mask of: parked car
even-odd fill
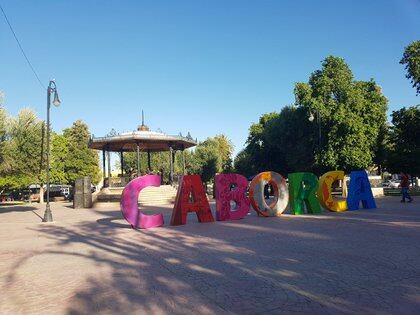
[[[14,196],[12,192],[4,192],[0,194],[0,202],[15,201]]]
[[[65,187],[64,184],[61,188],[61,195],[65,197],[65,199],[69,199],[68,198],[70,194],[71,186],[66,185]]]
[[[382,182],[382,187],[387,187],[388,188],[391,182],[390,180],[386,180]]]
[[[389,182],[389,186],[387,187],[395,189],[399,188],[399,186],[401,182],[400,180],[392,180]]]
[[[28,189],[13,189],[13,190],[6,192],[2,192],[0,195],[0,202],[13,201],[31,201],[31,191]]]

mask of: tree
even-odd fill
[[[169,182],[170,164],[170,152],[150,152],[151,160],[151,172],[157,174],[157,173],[161,174],[162,178],[162,183]],[[124,173],[129,174],[134,176],[137,172],[137,152],[124,152]],[[140,173],[144,174],[149,173],[147,156],[147,152],[140,152]],[[175,154],[174,173],[177,174],[182,174],[182,152],[178,150]],[[121,167],[120,161],[118,158],[116,162],[116,166],[119,170]],[[188,151],[185,151],[185,155],[188,156]],[[186,160],[188,161],[188,157]]]
[[[0,106],[0,187],[8,189],[19,189],[26,188],[31,184],[41,184],[45,183],[46,164],[42,163],[45,159],[46,148],[45,137],[45,126],[43,121],[39,120],[34,112],[28,109],[21,110],[16,117],[8,117],[4,109]],[[59,184],[74,184],[75,179],[82,176],[90,176],[95,184],[99,179],[99,162],[98,155],[88,147],[90,135],[87,125],[80,121],[76,121],[71,128],[65,129],[62,135],[52,132],[51,137],[50,168],[51,182]]]
[[[221,134],[214,137],[210,137],[198,144],[194,150],[187,150],[183,152],[177,151],[175,156],[174,171],[175,174],[182,174],[183,165],[182,158],[183,153],[185,156],[185,163],[187,174],[200,174],[204,182],[210,182],[216,173],[232,171],[232,157],[233,147],[232,143],[226,136]],[[162,173],[162,181],[169,177],[169,173],[170,157],[168,152],[156,152],[151,154],[151,165],[153,173]],[[137,153],[133,152],[128,152],[124,154],[124,169],[125,173],[129,174],[137,171]],[[147,152],[140,152],[140,173],[144,174],[148,171]],[[120,167],[120,162],[117,161],[115,166]]]
[[[340,169],[347,171],[358,169],[365,169],[375,163],[382,164],[384,159],[382,150],[385,139],[383,132],[387,130],[386,119],[387,101],[380,89],[373,80],[367,81],[355,81],[351,70],[342,58],[330,56],[325,59],[322,64],[322,69],[315,71],[310,77],[308,83],[297,83],[294,90],[296,102],[294,106],[286,106],[278,113],[268,113],[261,116],[258,123],[251,125],[245,149],[235,159],[235,169],[249,176],[265,170],[273,170],[283,174],[299,171],[311,171],[319,174],[332,169]],[[310,123],[308,117],[312,115],[320,115]],[[321,128],[321,138],[319,142],[318,132]]]
[[[22,109],[16,118],[6,118],[4,111],[0,116],[0,121],[3,120],[2,125],[3,139],[1,156],[2,158],[0,170],[1,176],[0,186],[12,189],[25,188],[31,184],[41,182],[41,161],[43,130],[43,122],[39,120],[34,112],[28,109]]]
[[[407,108],[403,108],[392,113],[392,124],[390,136],[390,149],[388,163],[389,170],[394,173],[404,172],[416,176],[420,176],[420,105],[419,105]]]
[[[404,65],[407,72],[406,77],[411,83],[413,88],[416,88],[417,95],[420,94],[420,40],[416,40],[406,47],[402,59],[400,60],[400,64]]]
[[[314,72],[310,77],[308,83],[297,83],[295,87],[296,104],[306,109],[308,113],[319,113],[321,117],[321,126],[322,134],[321,145],[315,153],[315,166],[321,172],[331,169],[341,169],[345,171],[356,169],[365,169],[372,165],[377,151],[380,146],[380,132],[386,128],[386,120],[387,100],[373,79],[369,81],[355,81],[351,70],[342,58],[330,56],[322,62],[322,69]]]
[[[188,172],[194,174],[200,174],[203,182],[207,183],[212,180],[216,173],[229,172],[232,170],[232,160],[231,156],[233,151],[233,146],[230,140],[224,135],[217,135],[214,137],[210,137],[198,144],[194,151],[187,157],[188,165]]]
[[[235,167],[236,171],[248,176],[267,170],[272,170],[284,174],[297,171],[312,171],[313,159],[313,146],[314,142],[313,135],[316,134],[307,118],[307,113],[305,109],[292,106],[287,106],[278,113],[269,113],[262,116],[257,124],[253,124],[250,129],[250,134],[247,141],[247,147],[235,158]]]
[[[221,160],[221,168],[217,171],[222,172],[230,172],[233,170],[232,161],[232,155],[234,147],[230,139],[228,139],[226,135],[220,134],[210,138],[206,139],[203,144],[205,145],[212,146],[216,147],[216,149]]]
[[[68,163],[67,159],[69,154],[69,139],[63,135],[53,132],[51,135],[51,142],[50,165],[50,182],[58,184],[69,184],[69,179],[66,173],[66,168]]]
[[[193,174],[200,174],[202,181],[206,184],[212,180],[215,174],[222,171],[222,163],[220,155],[218,155],[217,148],[218,147],[206,144],[202,144],[197,147],[194,153],[194,157],[193,158],[195,162],[189,172]]]
[[[5,164],[5,148],[7,144],[7,131],[8,117],[6,111],[3,107],[0,107],[0,174],[4,172],[4,168],[8,168]]]
[[[64,160],[64,172],[66,177],[67,183],[73,185],[76,179],[83,176],[90,176],[93,183],[98,183],[100,179],[99,157],[97,153],[88,147],[90,139],[90,134],[88,126],[82,120],[77,120],[70,128],[64,129],[63,134],[64,140],[58,145],[67,147],[67,153]]]
[[[261,116],[258,123],[251,125],[249,129],[249,135],[247,141],[247,145],[246,149],[247,155],[243,154],[242,156],[243,158],[247,157],[248,161],[252,164],[248,166],[253,172],[249,175],[259,172],[263,171],[267,166],[267,162],[269,158],[267,156],[267,142],[264,133],[265,133],[265,129],[270,121],[278,117],[278,113],[272,112],[273,113],[268,113]],[[242,163],[246,160],[242,160],[241,164]]]
[[[256,169],[258,168],[254,165],[254,163],[253,158],[249,151],[245,148],[246,149],[241,150],[236,156],[234,160],[234,171],[247,177],[249,177],[257,173]]]

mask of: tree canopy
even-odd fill
[[[420,40],[413,41],[413,42],[405,48],[403,56],[401,60],[400,59],[400,64],[404,65],[407,72],[405,77],[411,81],[412,87],[416,89],[417,96],[420,92]]]
[[[403,108],[392,113],[392,124],[390,132],[390,150],[388,158],[388,167],[390,171],[394,173],[403,172],[416,176],[420,176],[420,105],[407,108]]]
[[[84,176],[90,176],[93,183],[98,183],[100,179],[100,173],[98,153],[88,148],[90,137],[90,133],[87,124],[80,120],[78,120],[69,128],[64,129],[63,134],[63,143],[59,144],[62,146],[66,146],[67,153],[64,159],[64,168],[67,183],[73,184],[77,178]]]
[[[203,182],[207,182],[211,181],[216,173],[228,172],[232,171],[232,160],[231,156],[233,151],[233,144],[224,134],[213,136],[198,144],[194,151],[189,156],[190,166],[187,172],[194,174],[200,174]]]
[[[45,183],[46,166],[45,162],[46,146],[46,130],[44,122],[38,119],[35,113],[29,109],[22,109],[16,117],[9,116],[3,107],[0,107],[0,188],[13,189],[27,188],[30,184],[41,184]],[[90,176],[95,184],[100,178],[98,153],[88,148],[90,135],[87,125],[80,121],[76,121],[73,126],[64,130],[63,135],[52,132],[51,139],[50,167],[51,173],[51,183],[64,184],[73,184],[77,177]]]
[[[277,170],[284,173],[296,171],[312,171],[319,173],[333,169],[341,169],[347,171],[358,169],[365,169],[375,162],[381,163],[384,161],[376,159],[378,150],[381,146],[381,133],[386,127],[386,120],[387,100],[373,79],[369,81],[355,81],[349,67],[342,58],[329,56],[322,63],[322,68],[312,73],[307,83],[297,83],[294,90],[296,102],[294,106],[287,106],[278,113],[270,113],[262,115],[258,123],[251,126],[245,151],[240,153],[235,161],[235,167],[239,170],[245,168],[245,162],[249,163],[247,167],[255,173],[268,169]],[[307,119],[312,115],[319,116],[311,122]],[[318,143],[318,128],[321,128],[321,138]]]
[[[351,70],[342,58],[330,56],[322,62],[322,69],[314,72],[310,77],[308,83],[297,83],[295,89],[296,102],[298,106],[302,106],[310,112],[319,112],[322,133],[321,144],[315,155],[315,162],[322,171],[329,169],[341,169],[348,171],[355,169],[365,169],[372,165],[378,145],[379,134],[386,122],[387,100],[373,79],[369,81],[355,81]]]
[[[140,152],[140,174],[146,174],[149,170],[153,173],[160,173],[162,177],[162,182],[166,182],[169,178],[170,168],[170,152],[153,152],[150,154],[151,158],[151,171],[148,168],[147,152]],[[124,173],[134,176],[137,171],[137,152],[124,152]],[[182,168],[181,152],[176,152],[175,160],[174,169],[175,174],[181,174]],[[120,169],[121,167],[120,163],[120,159],[116,159],[116,167]]]
[[[233,146],[230,140],[224,135],[217,135],[214,137],[210,137],[200,143],[192,150],[188,150],[184,151],[186,171],[189,174],[200,174],[204,182],[210,182],[216,173],[227,172],[232,170],[232,158]],[[169,178],[169,173],[170,157],[169,152],[155,152],[151,154],[151,171],[154,173],[161,173],[163,183]],[[126,152],[124,155],[124,173],[134,175],[137,170],[137,152]],[[182,152],[177,151],[175,156],[174,173],[181,175],[183,167],[182,163]],[[147,152],[140,152],[140,173],[144,174],[148,172]],[[117,168],[121,167],[119,159],[116,163]]]
[[[28,109],[22,109],[16,117],[9,117],[3,109],[0,115],[0,132],[2,133],[0,175],[0,186],[12,189],[17,188],[26,187],[30,184],[40,182],[42,173],[41,162],[41,155],[43,151],[42,145],[43,143],[43,122],[39,120],[34,112]]]
[[[247,142],[247,148],[240,152],[235,159],[235,168],[237,172],[249,176],[254,175],[265,170],[272,170],[284,174],[297,170],[301,171],[312,170],[313,160],[313,150],[314,140],[312,136],[313,127],[307,118],[307,113],[303,108],[292,106],[286,106],[278,113],[268,113],[261,116],[258,123],[251,125]]]

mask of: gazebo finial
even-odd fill
[[[144,124],[144,112],[142,108],[142,123],[139,127],[138,125],[138,131],[149,131],[149,127]]]

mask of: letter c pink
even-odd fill
[[[163,216],[160,212],[159,214],[147,215],[143,214],[138,207],[138,197],[142,189],[152,186],[155,187],[159,187],[161,179],[159,175],[146,175],[144,176],[138,177],[129,182],[127,186],[124,189],[122,193],[120,207],[121,205],[121,210],[124,217],[131,225],[135,229],[144,229],[161,226],[165,223],[164,222]]]

